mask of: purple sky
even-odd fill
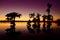
[[[3,15],[4,17],[7,13],[12,12],[16,12],[22,14],[22,18],[25,17],[29,17],[28,16],[28,14],[33,12],[38,13],[42,14],[40,15],[47,14],[46,11],[47,7],[47,3],[50,2],[52,4],[51,13],[54,17],[55,18],[60,18],[60,7],[59,9],[60,5],[60,0],[0,0],[0,15]],[[4,18],[1,16],[0,16],[0,18]],[[26,16],[26,15],[27,15],[27,16]]]

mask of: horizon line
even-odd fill
[[[0,22],[12,22],[10,21],[4,20],[0,20]],[[43,21],[29,21],[32,22],[45,22]],[[17,22],[29,22],[27,21],[14,21]],[[56,21],[50,21],[53,22],[58,22]],[[47,22],[49,21],[44,21]]]

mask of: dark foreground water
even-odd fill
[[[55,40],[59,40],[60,38],[60,26],[56,26],[58,25],[56,23],[52,23],[52,26],[51,27],[53,28],[53,32],[49,33],[45,32],[42,31],[43,25],[43,23],[41,23],[41,24],[40,28],[41,26],[40,31],[41,29],[40,33],[33,33],[35,34],[29,33],[29,31],[27,29],[27,22],[16,22],[16,31],[20,31],[21,33],[18,35],[13,35],[15,36],[9,35],[10,36],[6,35],[6,33],[5,29],[10,28],[10,23],[8,22],[0,22],[0,40],[53,40],[51,39]],[[32,24],[33,24],[33,23],[32,22]]]

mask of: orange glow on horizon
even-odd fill
[[[20,21],[18,20],[25,21],[26,21],[30,19],[29,16],[26,15],[22,16],[19,18],[17,16],[15,20],[17,20]],[[6,20],[6,17],[4,15],[0,15],[0,20]],[[53,16],[53,20],[55,20],[60,19],[60,17],[56,16]],[[40,18],[41,22],[43,18],[42,17],[42,16],[40,17],[41,19]]]
[[[18,20],[26,21],[30,19],[27,17],[26,18],[24,17],[20,18],[16,18],[15,20],[20,21]],[[0,20],[6,20],[6,17],[0,17]],[[60,18],[56,17],[52,20],[55,20],[60,19]],[[42,20],[44,18],[41,18],[41,22]]]
[[[17,32],[18,30],[21,31],[25,31],[26,30],[27,32],[27,22],[17,22],[15,23],[16,25],[15,27],[16,29]],[[3,31],[4,31],[8,28],[10,28],[10,23],[8,22],[4,23],[0,23],[0,30]],[[57,29],[57,25],[54,23],[53,22],[51,27],[55,29],[56,27]],[[43,22],[39,23],[42,25],[40,26],[42,30],[43,26]],[[4,26],[3,27],[3,25],[4,25]]]

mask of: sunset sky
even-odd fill
[[[36,14],[39,13],[41,14],[41,19],[42,21],[42,16],[45,14],[47,14],[46,10],[47,8],[47,3],[50,2],[52,4],[51,13],[53,15],[54,19],[55,20],[60,18],[60,0],[0,0],[0,20],[5,20],[6,16],[5,18],[5,15],[11,12],[16,12],[23,15],[21,17],[20,19],[18,18],[15,19],[18,20],[28,20],[29,18],[29,14],[35,12]]]

